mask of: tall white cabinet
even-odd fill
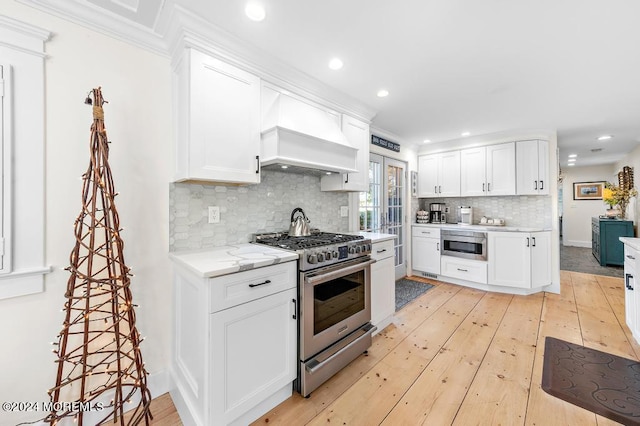
[[[515,142],[506,143],[466,149],[462,150],[460,154],[460,176],[461,183],[460,196],[493,196],[514,195],[516,191],[515,178],[516,174],[515,155]]]
[[[516,159],[517,177],[516,186],[518,195],[544,195],[549,194],[549,146],[548,141],[541,140],[516,141]]]
[[[260,182],[259,158],[260,154],[260,81],[258,77],[194,49],[188,47],[183,53],[174,70],[174,115],[176,119],[176,181],[187,181],[191,180],[230,183],[251,184]]]
[[[418,197],[451,197],[460,195],[460,151],[451,151],[442,153],[426,155],[418,157]]]

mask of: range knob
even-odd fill
[[[361,251],[361,245],[360,247],[359,245],[355,247],[355,253],[360,253]]]
[[[366,251],[369,251],[370,252],[372,248],[372,245],[371,244],[367,244],[366,247]]]
[[[324,253],[325,260],[328,261],[332,259],[332,253],[329,251],[328,251]]]
[[[348,249],[348,253],[350,254],[354,254],[355,252],[355,248],[354,246],[350,246]]]
[[[334,250],[332,253],[332,257],[333,259],[337,259],[339,257],[339,253],[338,252]]]
[[[318,261],[317,256],[314,254],[309,254],[307,258],[308,263],[313,264],[317,263]]]
[[[323,253],[318,253],[317,255],[317,259],[318,263],[323,262],[325,260],[324,255]]]

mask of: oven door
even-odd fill
[[[371,320],[370,284],[371,264],[376,262],[367,256],[362,258],[315,270],[301,273],[300,324],[300,360],[305,361],[362,326]]]

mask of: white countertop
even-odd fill
[[[636,250],[640,250],[640,238],[628,237],[619,237],[619,239],[623,244],[627,245]]]
[[[440,224],[436,223],[422,224],[413,223],[412,226],[417,227],[427,227],[465,230],[466,229],[474,231],[499,232],[531,232],[550,231],[551,229],[540,227],[509,226],[474,225],[451,224],[447,223]]]
[[[177,264],[193,272],[198,276],[204,278],[209,278],[290,261],[297,260],[299,256],[295,253],[258,244],[243,244],[191,251],[182,251],[169,253],[169,257]]]
[[[373,232],[365,232],[361,231],[356,234],[363,236],[368,239],[371,239],[372,243],[385,241],[389,240],[394,239],[398,236],[394,234],[379,233]]]

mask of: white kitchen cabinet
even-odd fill
[[[376,332],[377,333],[384,329],[391,321],[395,312],[395,276],[394,253],[394,239],[379,242],[373,241],[371,257],[377,261],[371,265],[371,323],[378,328]]]
[[[488,284],[487,267],[487,261],[468,259],[458,257],[446,256],[441,256],[441,274],[446,277],[450,277],[463,280],[483,284]]]
[[[176,385],[179,391],[176,406],[181,417],[199,425],[236,424],[248,424],[292,394],[292,383],[297,375],[297,277],[296,261],[284,263],[213,278],[201,278],[183,269],[177,269],[175,286],[175,340],[172,358]]]
[[[624,272],[625,294],[625,321],[633,336],[636,342],[640,342],[640,289],[638,285],[637,273],[638,269],[638,262],[640,262],[640,252],[626,244],[624,246]]]
[[[351,145],[358,149],[356,158],[358,173],[335,174],[327,175],[321,177],[321,191],[361,191],[365,192],[369,191],[369,151],[370,129],[367,123],[346,115],[342,115],[342,121],[341,130]]]
[[[516,195],[516,185],[515,142],[506,143],[466,149],[460,152],[460,196],[493,196]]]
[[[418,197],[452,197],[460,195],[460,151],[451,151],[442,153],[418,156]]]
[[[251,184],[260,182],[259,156],[260,152],[260,79],[256,76],[188,47],[174,69],[174,115],[177,119],[177,130],[175,144],[176,168],[175,181],[204,181],[228,183]]]
[[[551,236],[549,231],[528,233],[524,232],[488,232],[488,282],[493,285],[528,289],[540,287],[551,284]]]
[[[441,270],[440,255],[440,229],[433,227],[424,227],[414,226],[412,229],[412,269],[423,273],[430,274],[439,275]]]
[[[549,194],[549,150],[548,141],[541,140],[516,141],[516,187],[518,195],[544,195]]]

